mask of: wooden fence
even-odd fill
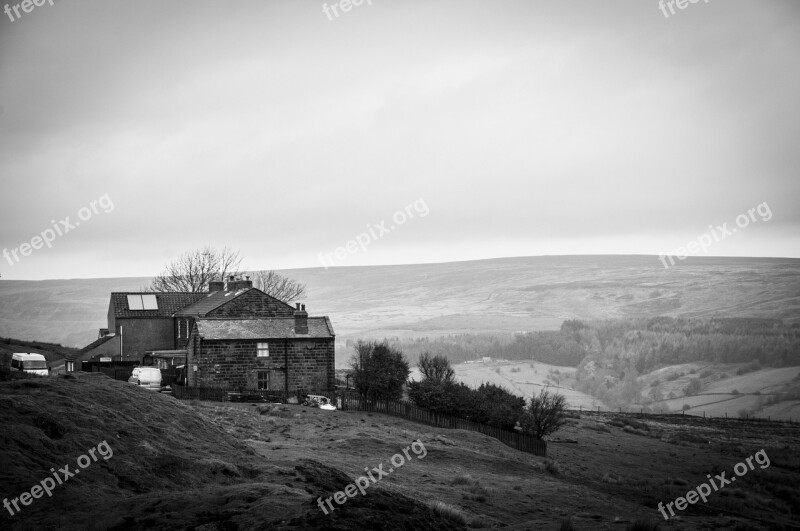
[[[335,404],[344,410],[356,410],[383,413],[401,417],[412,421],[449,429],[459,429],[478,432],[496,439],[512,448],[539,456],[546,456],[547,445],[545,441],[525,434],[467,420],[451,415],[444,414],[418,407],[409,401],[401,400],[387,402],[383,401],[364,401],[359,396],[349,393],[340,393],[333,399]]]

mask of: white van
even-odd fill
[[[34,353],[13,353],[11,363],[11,369],[41,376],[48,376],[49,372],[49,368],[46,359],[43,355]]]
[[[162,377],[160,369],[156,367],[135,367],[133,370],[128,382],[144,387],[151,390],[160,391],[161,389]]]

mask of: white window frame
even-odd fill
[[[257,345],[257,356],[258,358],[269,357],[269,343],[267,342],[258,342]]]

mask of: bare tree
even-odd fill
[[[254,286],[264,292],[273,297],[286,303],[288,303],[306,296],[306,285],[274,272],[275,271],[258,271],[254,273]]]
[[[221,251],[206,245],[206,247],[186,252],[165,266],[163,272],[152,280],[149,290],[156,292],[205,292],[208,288],[208,282],[212,280],[223,280],[229,275],[237,275],[242,261],[239,251],[234,251],[224,247]]]
[[[431,356],[427,351],[419,356],[418,367],[424,379],[429,382],[439,385],[449,385],[455,382],[455,372],[450,365],[449,361],[445,356],[441,355]]]
[[[566,420],[565,412],[566,404],[565,397],[559,394],[550,392],[546,389],[542,389],[539,395],[532,398],[530,404],[520,419],[520,424],[525,432],[539,438],[552,434],[565,424]]]

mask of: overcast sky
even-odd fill
[[[10,279],[135,276],[155,275],[177,253],[208,244],[240,249],[248,269],[433,262],[525,255],[671,253],[713,230],[717,239],[698,255],[800,257],[800,60],[800,2],[703,0],[665,17],[656,0],[599,1],[454,1],[372,0],[345,12],[318,1],[56,0],[25,12],[0,13],[0,249],[18,252],[0,257],[0,275]],[[735,231],[720,240],[716,226],[736,227],[737,216],[758,207]],[[335,252],[362,233],[363,249]],[[55,224],[63,234],[47,233],[51,248],[35,239]]]

